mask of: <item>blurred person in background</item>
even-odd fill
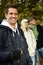
[[[36,44],[36,40],[32,30],[27,26],[29,26],[29,22],[31,22],[26,19],[23,19],[21,22],[21,28],[23,32],[27,42],[28,46],[28,50],[33,63],[31,64],[34,65],[35,65],[35,56]]]
[[[42,57],[43,59],[43,28],[40,24],[36,24],[37,22],[36,23],[36,19],[33,15],[31,18],[30,16],[30,26],[28,26],[32,29],[36,39],[37,44],[36,57],[36,65],[40,65],[40,57]]]

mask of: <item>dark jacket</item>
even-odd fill
[[[28,48],[27,44],[25,40],[21,35],[21,32],[18,36],[18,34],[15,34],[16,33],[12,31],[9,27],[1,25],[0,26],[0,64],[3,65],[18,65],[18,59],[19,61],[19,65],[26,65],[28,62],[29,64],[28,65],[32,64],[31,63],[30,57],[28,53]],[[19,50],[20,52],[22,49],[23,53],[20,57],[19,55],[20,58],[16,58],[19,56],[17,55],[18,53],[15,52]],[[6,33],[7,35],[7,37],[5,41],[4,40]],[[3,35],[3,32],[5,32],[5,35]],[[14,34],[14,35],[13,37],[13,32]],[[20,29],[19,30],[20,32]],[[22,63],[23,64],[21,64],[21,63]],[[15,53],[16,53],[16,54],[15,54]]]
[[[37,25],[38,35],[37,45],[37,49],[39,49],[43,47],[43,27],[39,25]]]

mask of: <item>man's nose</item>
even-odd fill
[[[15,17],[15,14],[13,14],[13,17]]]

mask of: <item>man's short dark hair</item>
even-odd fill
[[[14,8],[18,10],[18,6],[15,4],[10,4],[8,5],[7,5],[5,9],[5,13],[8,13],[8,9],[10,8]]]

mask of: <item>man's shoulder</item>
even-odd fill
[[[39,25],[37,25],[37,30],[41,32],[43,32],[43,26]]]
[[[8,31],[8,30],[12,31],[9,27],[2,25],[0,25],[0,30],[4,30]]]
[[[0,25],[0,35],[4,35],[2,34],[6,35],[7,31],[8,31],[6,27],[2,25]]]

